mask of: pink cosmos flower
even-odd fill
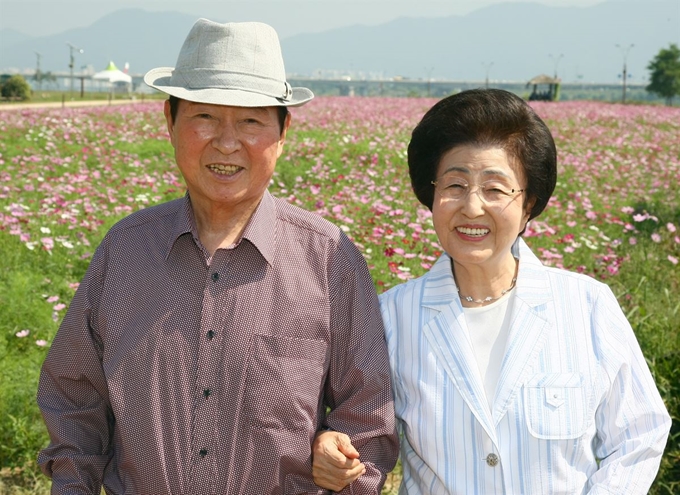
[[[651,239],[656,243],[662,242],[661,241],[661,237],[658,233],[654,233],[651,235]]]
[[[675,233],[677,229],[676,228],[674,224],[669,222],[666,226],[669,232],[674,233]]]
[[[29,335],[30,331],[29,329],[24,329],[20,331],[15,333],[16,337],[21,338],[23,338]]]
[[[41,340],[36,340],[36,345],[41,347],[45,347],[47,345],[47,341],[40,339]]]
[[[674,265],[677,265],[679,261],[678,258],[675,257],[671,255],[668,255],[667,259]]]
[[[45,238],[41,238],[41,244],[42,242],[44,248],[49,252],[50,251],[54,248],[54,241],[52,238],[48,237],[43,237]]]

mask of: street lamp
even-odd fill
[[[627,72],[627,60],[628,54],[631,48],[634,47],[634,44],[630,44],[629,46],[625,48],[618,44],[614,45],[620,49],[623,57],[623,80],[622,99],[622,103],[625,103],[626,99]]]
[[[482,64],[485,68],[486,75],[485,82],[485,88],[488,89],[489,85],[489,73],[491,66],[495,63],[491,62],[489,63],[482,63]]]
[[[79,48],[68,42],[66,43],[69,47],[70,53],[70,61],[69,65],[70,71],[70,91],[72,97],[74,88],[74,51],[81,54],[84,53],[84,49]]]
[[[34,51],[35,55],[36,53],[37,61],[35,77],[38,87],[38,90],[41,91],[42,89],[42,76],[40,66],[40,62],[42,54],[36,51]]]
[[[430,97],[431,93],[431,75],[434,68],[435,67],[431,67],[428,69],[429,68],[425,68],[428,74],[427,83],[427,96]]]
[[[557,69],[558,67],[559,61],[565,56],[562,54],[558,55],[560,56],[555,57],[554,58],[552,54],[549,54],[549,57],[554,60],[554,78],[557,79],[558,73]]]

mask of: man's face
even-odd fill
[[[180,100],[174,123],[170,113],[169,101],[165,103],[165,116],[177,164],[186,182],[194,206],[206,208],[251,209],[257,205],[269,184],[277,159],[281,155],[290,117],[286,118],[284,128],[280,129],[277,109],[273,107],[237,107],[198,103]]]

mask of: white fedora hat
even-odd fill
[[[264,23],[252,22],[219,24],[205,19],[199,19],[191,29],[180,51],[175,68],[163,67],[150,70],[143,79],[146,84],[167,94],[190,101],[213,104],[248,107],[281,106],[299,106],[311,100],[314,95],[308,88],[292,88],[286,80],[284,65],[277,33],[272,27]]]

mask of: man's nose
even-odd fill
[[[212,141],[212,145],[222,153],[225,154],[229,154],[240,149],[241,145],[237,130],[232,124],[226,123],[219,127]]]

